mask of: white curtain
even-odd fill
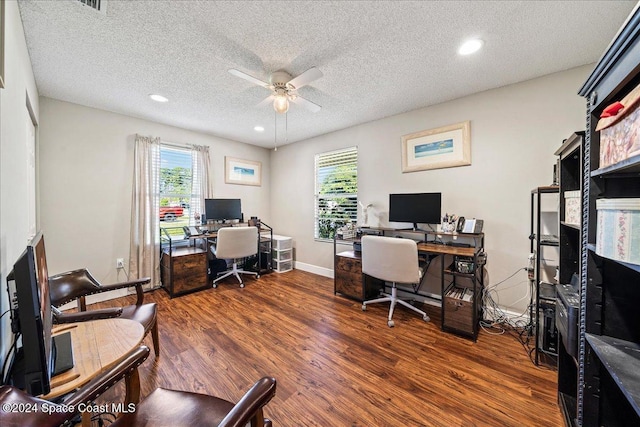
[[[205,211],[204,199],[213,197],[213,186],[210,180],[210,167],[209,146],[192,145],[192,184],[190,205],[192,218],[196,218],[196,225]]]
[[[147,137],[136,135],[134,153],[134,170],[132,199],[130,253],[129,262],[130,273],[132,278],[151,277],[151,283],[145,288],[150,289],[160,286],[160,273],[159,260],[160,256],[159,233],[159,204],[160,138]]]

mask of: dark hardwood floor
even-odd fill
[[[426,307],[433,321],[426,323],[415,313],[399,307],[394,315],[395,328],[386,326],[388,304],[374,304],[363,313],[360,303],[333,295],[333,280],[294,269],[290,273],[264,275],[259,279],[247,278],[242,290],[234,279],[226,279],[219,287],[172,299],[161,289],[147,294],[144,301],[155,301],[159,304],[160,357],[151,356],[140,368],[142,397],[158,386],[211,394],[236,402],[256,380],[269,374],[278,380],[276,397],[266,406],[265,414],[279,426],[562,426],[562,420],[556,401],[556,372],[532,364],[525,349],[514,337],[481,332],[476,342],[440,331],[439,308]],[[133,296],[95,305],[106,306],[135,302]],[[110,392],[115,395],[123,391],[116,388]],[[151,348],[151,337],[144,341]]]

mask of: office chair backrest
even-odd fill
[[[229,259],[241,258],[257,254],[258,250],[258,234],[257,227],[224,227],[217,231],[216,254],[216,258]]]
[[[362,245],[362,272],[370,276],[390,282],[405,283],[417,283],[420,279],[420,270],[419,266],[417,246],[416,242],[410,239],[376,236],[364,236],[361,241]]]

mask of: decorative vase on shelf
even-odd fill
[[[374,205],[370,203],[366,205],[364,204],[360,201],[361,202],[358,202],[361,208],[362,218],[362,222],[361,227],[368,227],[368,210]]]
[[[442,232],[449,233],[451,233],[455,231],[455,223],[443,222],[441,225]]]

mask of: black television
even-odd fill
[[[389,222],[413,223],[413,230],[419,230],[417,225],[418,223],[427,224],[439,224],[441,221],[441,193],[406,193],[402,194],[389,194]]]
[[[11,369],[11,381],[13,385],[26,390],[29,394],[36,396],[49,393],[51,376],[57,373],[73,367],[70,336],[68,332],[52,339],[52,314],[44,240],[42,233],[38,233],[27,246],[25,250],[15,263],[12,271],[8,276],[10,301],[15,298],[16,304],[12,306],[12,328],[15,333],[20,335],[22,346],[17,349]]]
[[[237,220],[242,221],[243,217],[241,207],[241,199],[205,199],[205,212],[206,220],[223,221]]]

